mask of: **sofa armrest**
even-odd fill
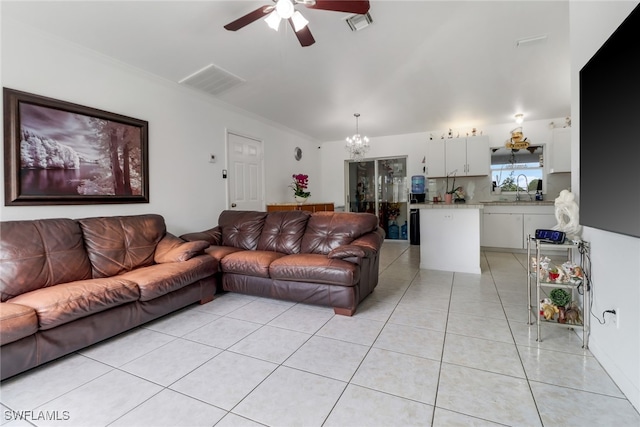
[[[342,245],[335,248],[326,256],[331,259],[340,259],[357,264],[360,264],[363,258],[371,258],[378,252],[384,240],[385,232],[379,228],[376,230],[364,235],[347,245]]]
[[[351,245],[355,245],[366,248],[370,250],[374,253],[378,252],[381,247],[385,237],[385,231],[381,228],[376,229],[376,230],[366,234],[351,242]]]
[[[366,254],[363,248],[357,245],[343,245],[333,249],[327,256],[331,259],[341,259],[353,257],[362,258],[366,256]]]
[[[357,245],[350,244],[352,245],[342,245],[333,249],[327,256],[330,259],[339,259],[360,265],[361,259],[368,257],[374,253],[369,248]]]
[[[179,237],[186,241],[195,241],[202,240],[206,241],[211,245],[221,245],[222,241],[222,234],[220,225],[213,228],[200,232],[196,232],[184,234]]]
[[[209,242],[202,240],[186,242],[170,233],[166,233],[166,235],[161,239],[156,248],[154,256],[154,261],[157,263],[180,262],[188,260],[199,254],[203,253],[204,249],[209,246]]]

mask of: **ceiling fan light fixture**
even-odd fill
[[[289,0],[278,0],[276,4],[275,9],[279,16],[283,19],[288,19],[292,17],[295,11],[293,3]]]
[[[272,13],[267,16],[268,17],[263,20],[268,24],[268,26],[276,31],[278,31],[281,19],[281,18],[277,11],[275,9]]]
[[[306,19],[304,17],[299,11],[295,11],[291,18],[293,23],[295,33],[301,30],[306,27],[309,21]]]

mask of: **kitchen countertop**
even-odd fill
[[[483,205],[494,206],[553,206],[555,202],[553,201],[537,201],[483,201],[477,202]]]

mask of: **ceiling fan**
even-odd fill
[[[356,14],[366,14],[369,10],[370,5],[368,0],[273,0],[275,4],[263,6],[224,26],[224,28],[230,31],[236,31],[261,18],[266,17],[265,20],[270,27],[277,31],[281,20],[286,19],[294,30],[296,36],[303,47],[312,45],[315,41],[307,25],[308,22],[299,11],[295,10],[295,5],[301,4],[311,9],[315,9],[333,11],[344,12]]]

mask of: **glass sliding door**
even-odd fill
[[[381,159],[377,160],[378,178],[379,185],[378,208],[378,216],[380,220],[380,225],[386,232],[387,239],[394,240],[407,240],[407,231],[408,223],[407,212],[408,192],[406,170],[406,158],[392,158],[390,159]]]
[[[364,161],[362,162],[349,162],[349,174],[348,181],[349,185],[348,200],[348,211],[353,212],[364,212],[375,213],[376,199],[375,161]]]
[[[378,216],[380,227],[385,230],[386,238],[392,240],[407,240],[408,196],[408,185],[406,169],[406,156],[396,158],[382,158],[348,162],[347,175],[347,210],[353,212],[366,212],[373,213]]]

